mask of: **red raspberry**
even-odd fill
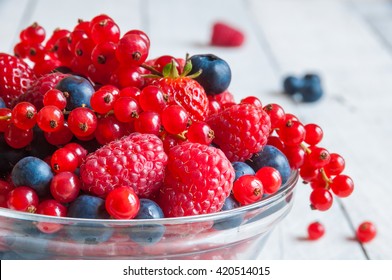
[[[216,22],[213,26],[211,41],[211,45],[217,46],[228,47],[238,47],[242,45],[244,41],[244,34],[239,30],[235,28],[234,27],[222,22]]]
[[[172,148],[170,151],[164,182],[159,194],[159,203],[166,217],[173,217],[203,214],[216,212],[221,209],[226,198],[230,194],[234,179],[234,170],[231,164],[221,150],[214,147],[196,143],[186,142]]]
[[[20,59],[14,56],[9,55],[4,53],[0,53],[0,70],[1,68],[0,77],[0,97],[2,97],[7,107],[11,107],[11,101],[21,95],[32,83],[35,77],[32,69],[24,62]]]
[[[18,103],[24,101],[32,103],[39,111],[43,106],[43,97],[47,91],[54,88],[60,80],[67,76],[69,74],[65,74],[58,72],[47,74],[37,79],[25,92],[12,102],[13,107]]]
[[[252,154],[258,152],[266,145],[270,130],[271,124],[269,117],[262,108],[249,104],[237,104],[228,108],[217,114],[212,115],[207,122],[214,132],[215,137],[214,141],[225,154],[230,161],[244,161],[252,156]]]
[[[112,190],[120,186],[131,186],[139,197],[149,197],[155,193],[160,187],[163,182],[164,174],[164,170],[167,163],[167,156],[164,151],[162,142],[157,136],[149,134],[132,133],[128,136],[122,138],[111,142],[94,152],[89,154],[80,168],[80,175],[82,183],[82,190],[97,196],[104,197]]]

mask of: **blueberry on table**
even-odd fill
[[[301,88],[302,88],[304,83],[303,79],[293,76],[288,76],[284,78],[283,85],[284,92],[289,95],[293,95],[298,92],[299,92]]]
[[[229,87],[231,80],[231,69],[226,61],[212,54],[202,54],[198,55],[193,55],[190,59],[192,66],[192,71],[188,74],[194,74],[201,70],[201,74],[195,78],[194,78],[198,83],[202,85],[208,95],[214,95],[219,94],[223,92]]]
[[[71,75],[66,77],[59,81],[56,87],[60,91],[64,92],[67,99],[67,104],[66,109],[70,111],[76,108],[85,106],[91,109],[90,103],[90,99],[93,94],[95,90],[92,84],[86,79],[82,77],[74,75]]]
[[[105,208],[105,201],[101,198],[93,196],[87,195],[81,195],[69,205],[68,212],[67,216],[74,218],[97,219],[109,219],[109,215]],[[89,244],[95,244],[107,241],[111,237],[113,230],[109,228],[106,228],[102,225],[96,225],[88,223],[81,223],[73,225],[66,226],[66,230],[69,236],[74,240],[82,243]]]
[[[319,76],[315,74],[308,74],[304,76],[304,82],[303,87],[299,90],[300,98],[302,102],[314,102],[319,100],[323,95],[323,89],[321,84],[321,80]]]
[[[286,183],[291,173],[291,169],[288,160],[284,154],[280,150],[273,146],[266,145],[262,150],[254,154],[250,159],[245,162],[252,167],[256,173],[260,168],[267,166],[272,167],[278,170],[281,175],[282,179],[282,185]]]
[[[164,226],[160,224],[156,224],[152,223],[153,224],[143,224],[132,227],[129,235],[132,240],[140,244],[145,245],[151,245],[156,243],[161,239],[163,235],[165,230]],[[140,207],[139,211],[137,215],[134,219],[157,219],[164,218],[164,214],[158,204],[149,199],[143,198],[140,201]]]
[[[11,175],[12,181],[15,186],[26,186],[30,187],[36,191],[39,196],[43,196],[49,193],[49,188],[53,175],[51,168],[46,162],[36,157],[29,156],[23,158],[16,163],[12,170]]]

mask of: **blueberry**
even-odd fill
[[[214,221],[214,223],[213,227],[217,230],[224,230],[238,227],[243,221],[244,214],[242,213],[238,213],[233,216],[227,217],[225,217],[219,220]],[[240,206],[238,202],[231,196],[230,196],[226,198],[222,208],[221,211],[225,211],[237,208]]]
[[[0,108],[6,108],[6,105],[2,97],[0,97]]]
[[[143,245],[149,245],[157,243],[162,237],[166,228],[162,225],[158,224],[141,224],[143,225],[138,225],[131,228],[130,238],[136,242]],[[140,208],[138,213],[135,219],[155,219],[164,218],[164,214],[158,204],[153,201],[149,199],[142,198],[140,201]]]
[[[32,156],[42,159],[44,159],[49,156],[53,154],[58,148],[55,146],[48,143],[44,135],[44,132],[37,126],[36,125],[33,129],[34,137],[32,141],[29,146],[28,151],[29,155]]]
[[[12,148],[5,142],[3,134],[0,134],[0,177],[6,176],[8,174],[12,171],[12,169],[17,162],[28,155],[28,154],[25,149],[14,149]]]
[[[305,102],[314,102],[319,100],[323,95],[323,89],[321,84],[321,80],[319,76],[315,74],[308,74],[304,76],[304,83],[303,87],[299,90],[299,95],[300,101]]]
[[[304,84],[304,80],[294,76],[288,76],[284,79],[283,84],[284,92],[289,95],[293,95],[298,92],[300,91]]]
[[[202,73],[194,79],[202,85],[208,95],[213,95],[221,93],[225,91],[229,87],[231,80],[231,69],[226,61],[212,54],[202,54],[200,55],[195,55],[190,58],[192,65],[192,69],[190,74],[196,73],[197,71],[202,70]]]
[[[109,219],[110,217],[105,208],[105,201],[101,198],[93,196],[87,195],[81,195],[69,205],[68,212],[68,217],[76,218],[95,219]],[[69,236],[74,240],[82,243],[89,244],[95,244],[107,241],[111,237],[113,230],[109,228],[104,228],[104,225],[96,225],[89,223],[78,223],[78,224],[67,226],[65,228]]]
[[[19,160],[13,168],[11,174],[12,181],[15,186],[27,186],[32,188],[36,191],[38,195],[42,197],[49,193],[49,186],[52,179],[53,175],[51,168],[46,162],[36,157],[29,156]]]
[[[232,165],[235,171],[235,180],[236,180],[240,177],[244,175],[255,175],[255,171],[247,164],[243,162],[233,162]]]
[[[58,89],[66,94],[67,98],[67,105],[66,109],[70,111],[78,107],[87,106],[85,107],[91,108],[90,103],[90,99],[92,95],[95,91],[93,85],[86,79],[82,77],[74,75],[70,75],[60,80],[56,87]]]
[[[260,168],[267,166],[273,167],[279,171],[281,175],[282,179],[282,185],[287,181],[290,175],[291,171],[289,163],[286,157],[280,150],[273,146],[267,145],[262,150],[252,156],[246,163],[252,167],[256,173]]]

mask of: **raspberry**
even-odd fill
[[[69,75],[58,72],[54,73],[46,74],[38,79],[22,94],[12,102],[12,107],[21,102],[24,101],[32,103],[38,111],[43,107],[43,98],[46,92],[51,89],[55,88],[55,87],[59,81]]]
[[[214,46],[231,47],[238,47],[242,45],[244,41],[244,34],[239,30],[225,23],[221,22],[216,22],[213,26],[211,40],[210,44]]]
[[[133,133],[122,138],[111,142],[88,155],[84,162],[80,168],[80,175],[82,183],[81,189],[96,196],[105,197],[112,190],[118,187],[123,186],[132,187],[137,195],[141,197],[149,197],[155,193],[160,187],[163,181],[164,175],[164,169],[167,163],[167,156],[164,151],[162,142],[157,136],[149,134]]]
[[[4,101],[7,107],[10,107],[11,101],[21,95],[32,83],[34,79],[34,74],[31,68],[24,62],[18,58],[4,53],[0,53],[0,67],[1,71],[0,76],[0,96]]]
[[[211,146],[196,143],[186,142],[174,147],[170,150],[164,183],[159,194],[159,203],[166,217],[173,217],[203,214],[216,212],[221,209],[226,198],[230,194],[235,176],[233,167],[224,154],[218,149]]]
[[[258,152],[266,145],[270,130],[271,124],[269,117],[262,108],[249,104],[236,104],[217,114],[212,115],[207,122],[215,133],[214,141],[225,154],[230,161],[244,161],[252,156],[252,154]]]

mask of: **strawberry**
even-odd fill
[[[214,147],[192,142],[185,142],[172,148],[169,153],[168,162],[166,167],[164,183],[160,190],[158,201],[166,217],[176,217],[211,213],[219,211],[222,207],[225,200],[229,195],[231,191],[234,179],[234,170],[231,164],[222,151]]]
[[[216,22],[213,26],[211,40],[210,44],[214,46],[231,47],[238,47],[242,45],[244,41],[244,34],[239,30],[225,23],[221,22]]]
[[[174,62],[165,65],[162,73],[164,77],[159,77],[151,81],[151,84],[160,87],[167,97],[167,105],[177,104],[181,106],[186,110],[193,121],[204,121],[208,114],[208,98],[203,87],[198,82],[193,79],[193,75],[187,76],[191,70],[191,66],[188,62],[185,66],[180,76]]]
[[[235,104],[218,113],[211,116],[207,121],[214,132],[215,137],[214,141],[225,154],[230,161],[243,161],[250,158],[255,153],[260,151],[266,144],[270,132],[271,124],[269,115],[264,111],[262,107],[258,107],[253,105],[244,103],[245,104]]]
[[[22,60],[14,56],[3,53],[0,53],[0,70],[1,68],[0,77],[0,97],[2,97],[7,107],[11,107],[11,101],[19,96],[31,85],[35,78],[33,70]]]

